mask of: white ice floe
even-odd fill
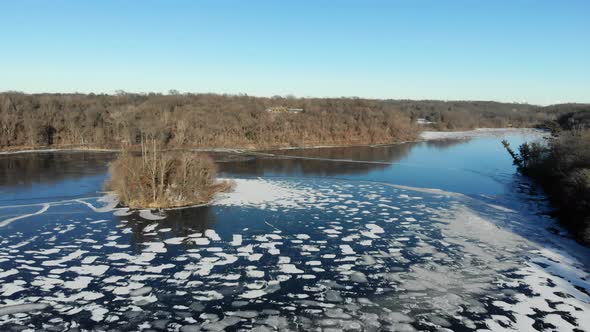
[[[70,268],[70,270],[79,274],[84,275],[102,276],[109,268],[109,266],[105,265],[84,265],[80,266],[75,266]]]
[[[224,296],[220,293],[216,291],[198,291],[193,293],[193,297],[197,300],[204,301],[209,301],[222,299]]]
[[[88,256],[81,260],[82,265],[83,264],[91,264],[95,262],[99,257],[100,256]]]
[[[78,259],[83,255],[89,251],[79,249],[65,256],[60,259],[54,260],[49,260],[42,262],[43,267],[44,266],[61,266],[65,263]]]
[[[221,239],[217,233],[213,230],[211,229],[207,229],[204,233],[204,235],[212,241],[220,241]]]
[[[261,208],[294,208],[299,206],[299,202],[303,202],[308,195],[303,191],[290,186],[286,182],[266,180],[260,178],[256,179],[231,179],[234,183],[233,190],[228,193],[219,194],[213,202],[214,205],[235,206],[249,206]]]
[[[143,209],[139,211],[139,216],[144,219],[151,220],[162,220],[166,218],[166,216],[157,214],[154,214],[151,209]]]
[[[340,245],[340,248],[342,252],[342,254],[347,255],[354,255],[355,253],[355,252],[350,245]]]
[[[9,283],[3,283],[0,288],[0,292],[4,297],[8,297],[25,290],[24,286],[28,283],[22,280],[14,280],[13,282]]]
[[[202,237],[198,237],[196,238],[190,238],[186,241],[192,243],[193,243],[197,245],[201,245],[203,246],[208,245],[210,244],[210,240],[207,238]]]
[[[253,269],[250,269],[246,271],[247,276],[251,278],[263,278],[265,274],[264,271],[257,270]]]
[[[260,289],[257,289],[253,290],[249,290],[240,295],[240,297],[248,299],[252,299],[261,297],[267,294],[266,293],[264,290]]]
[[[18,274],[20,272],[16,269],[11,269],[9,270],[0,272],[0,279],[2,279],[6,277]]]
[[[296,265],[292,264],[279,264],[279,268],[281,272],[289,274],[300,274],[304,273],[304,271],[300,269],[297,268]]]
[[[238,234],[235,234],[231,237],[233,238],[231,242],[230,243],[231,246],[241,246],[243,238],[242,239],[242,235]]]
[[[166,246],[161,242],[144,242],[143,245],[147,247],[143,250],[146,252],[157,253],[166,253],[167,251]],[[178,240],[174,240],[175,243]]]
[[[92,277],[82,276],[78,276],[80,277],[77,277],[73,280],[64,282],[64,287],[71,289],[78,290],[87,288],[89,284],[93,279]]]
[[[187,238],[183,237],[173,237],[175,238],[171,238],[164,240],[165,243],[171,245],[178,245],[182,243]]]

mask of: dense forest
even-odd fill
[[[506,141],[504,143],[522,173],[530,177],[542,186],[555,207],[557,215],[565,226],[569,228],[577,239],[590,245],[590,105],[561,105],[550,109],[559,108],[561,115],[551,125],[554,136],[546,142],[538,142],[526,143],[520,146],[517,151],[513,151]]]
[[[490,102],[452,101],[375,100],[354,98],[337,98],[253,97],[245,95],[183,94],[172,91],[168,94],[137,94],[121,92],[114,95],[98,94],[29,94],[14,92],[0,93],[0,150],[54,146],[58,147],[116,148],[139,145],[143,139],[155,139],[159,145],[167,148],[190,147],[261,148],[326,144],[336,145],[389,143],[414,139],[424,126],[417,124],[417,119],[425,119],[432,128],[442,130],[467,129],[479,127],[531,126],[555,119],[559,109],[545,109],[531,105]],[[303,109],[301,113],[279,112],[268,112],[268,108]]]

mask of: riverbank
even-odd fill
[[[188,150],[198,152],[220,152],[239,153],[270,150],[284,150],[307,149],[329,148],[350,147],[362,147],[367,146],[374,147],[434,140],[461,139],[467,139],[479,137],[492,136],[501,137],[507,135],[514,134],[537,135],[548,134],[548,132],[540,129],[530,128],[479,128],[474,130],[462,131],[423,131],[413,140],[402,140],[390,143],[376,144],[326,144],[314,145],[292,146],[280,146],[260,148],[255,146],[234,148],[224,148],[220,147],[198,148],[166,149],[163,151],[184,151]],[[12,148],[8,150],[0,150],[0,155],[7,155],[25,153],[66,152],[119,152],[123,149],[113,148],[89,147],[83,147],[78,146],[74,147],[64,146],[36,148]],[[138,147],[137,152],[141,151]]]

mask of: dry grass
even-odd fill
[[[117,194],[122,204],[134,208],[168,208],[195,205],[208,203],[217,192],[228,190],[231,186],[229,182],[216,180],[216,166],[211,158],[205,154],[188,152],[160,152],[155,147],[152,151],[144,150],[141,156],[133,155],[129,152],[125,152],[111,164],[111,171],[112,177],[106,187]]]

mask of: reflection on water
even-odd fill
[[[319,176],[334,176],[346,174],[363,174],[375,169],[382,169],[388,167],[388,164],[402,159],[408,155],[412,148],[412,144],[401,144],[385,147],[363,147],[313,148],[301,150],[272,150],[264,153],[277,156],[269,157],[263,154],[240,162],[225,162],[220,164],[220,171],[224,173],[253,176],[274,175],[296,175]],[[338,160],[353,161],[369,161],[364,163],[337,162]],[[325,159],[336,160],[328,164]]]
[[[108,162],[114,158],[114,154],[110,153],[88,152],[49,152],[47,153],[26,153],[0,156],[0,188],[5,190],[9,187],[15,186],[24,187],[36,184],[40,184],[57,183],[72,178],[79,178],[84,176],[104,174],[108,169]]]
[[[448,139],[434,140],[426,141],[425,144],[428,147],[433,147],[441,149],[445,149],[453,147],[462,144],[464,144],[472,140],[471,138],[468,138],[464,139]]]
[[[101,190],[102,186],[108,175],[108,163],[116,157],[114,153],[91,152],[50,152],[46,153],[28,153],[8,155],[0,155],[0,204],[4,205],[13,204],[27,204],[43,202],[50,200],[60,200],[83,196],[94,195]]]

